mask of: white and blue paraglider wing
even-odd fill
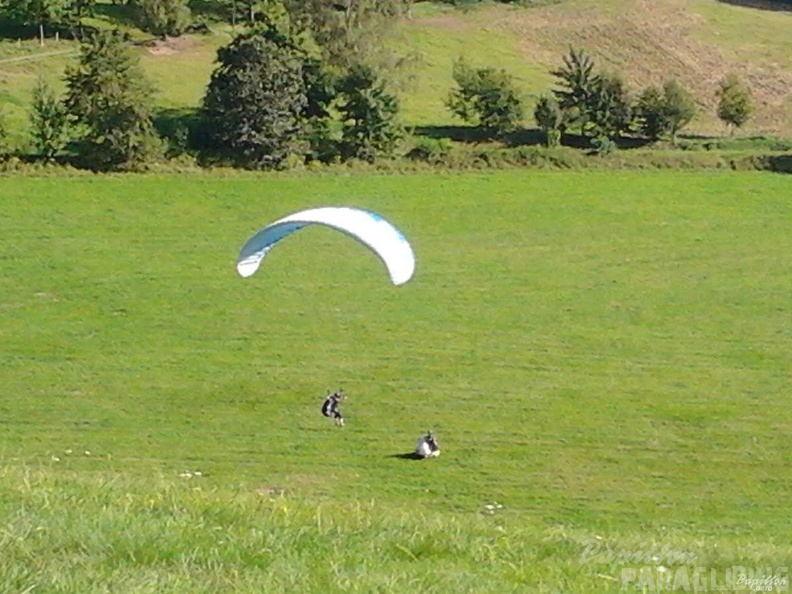
[[[323,225],[344,233],[365,245],[380,258],[385,265],[393,284],[398,285],[404,284],[412,277],[415,267],[415,259],[413,251],[405,236],[394,226],[378,214],[361,209],[349,207],[321,207],[298,212],[278,220],[266,226],[250,238],[240,252],[237,263],[237,271],[243,277],[248,277],[254,274],[269,251],[281,240],[307,226],[315,224]]]

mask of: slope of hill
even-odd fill
[[[704,133],[722,133],[723,129],[714,114],[717,83],[725,74],[733,72],[744,78],[754,91],[757,113],[747,127],[750,132],[789,135],[792,129],[792,12],[766,11],[720,3],[713,0],[610,0],[606,2],[572,0],[543,7],[524,9],[496,6],[469,12],[432,10],[430,14],[418,14],[405,28],[405,38],[419,49],[426,62],[418,75],[417,92],[405,99],[414,116],[424,121],[448,119],[440,101],[445,89],[451,85],[450,68],[454,57],[462,55],[475,64],[503,67],[516,75],[526,93],[536,96],[552,88],[552,78],[547,72],[559,65],[565,52],[572,46],[585,49],[603,70],[622,73],[633,91],[675,77],[693,92],[702,109],[693,128]],[[434,111],[417,109],[429,104],[428,95],[435,95]]]
[[[791,269],[792,176],[737,172],[543,172],[530,170],[459,174],[353,175],[128,175],[0,179],[0,255],[3,267],[0,426],[0,592],[73,594],[449,593],[461,594],[750,591],[723,587],[725,571],[784,572],[792,565],[789,380],[792,363]],[[242,281],[233,269],[238,248],[260,224],[315,203],[354,204],[387,214],[411,239],[419,262],[414,279],[402,288],[390,286],[385,270],[363,246],[329,229],[306,230],[280,244],[256,277]],[[716,573],[719,587],[635,587],[636,567],[670,576]],[[347,389],[346,428],[338,429],[318,412],[325,389],[339,385]],[[440,459],[421,462],[405,459],[418,436],[431,427],[444,447]],[[691,553],[673,561],[642,554],[650,548],[660,556],[672,549]]]
[[[405,124],[412,125],[449,125],[455,122],[442,103],[452,85],[451,70],[454,59],[463,55],[474,65],[503,67],[513,74],[529,101],[553,87],[550,70],[560,64],[563,55],[571,45],[588,50],[602,69],[623,73],[633,92],[675,76],[692,90],[702,109],[690,129],[702,134],[722,134],[724,130],[714,114],[716,85],[722,76],[733,71],[748,81],[754,92],[757,111],[742,133],[792,136],[792,11],[769,11],[706,0],[564,0],[554,4],[525,8],[495,5],[464,11],[428,3],[417,4],[411,19],[406,19],[396,40],[397,48],[414,58],[400,81]],[[143,65],[159,89],[157,103],[167,108],[197,106],[209,79],[217,47],[229,39],[229,31],[224,29],[205,35],[140,46]],[[65,66],[75,59],[76,43],[51,40],[42,48],[34,40],[0,40],[0,98],[15,140],[22,140],[31,91],[36,78],[42,75],[61,85]]]

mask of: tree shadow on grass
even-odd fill
[[[469,144],[478,144],[499,141],[508,147],[540,145],[544,142],[544,135],[540,130],[523,128],[503,135],[498,135],[485,128],[470,126],[418,126],[413,129],[413,133],[417,136],[435,139],[444,139]]]
[[[736,6],[772,11],[792,12],[792,0],[717,0],[720,2]]]
[[[9,40],[39,40],[40,32],[38,25],[24,25],[4,17],[0,15],[0,39]],[[57,36],[64,39],[76,39],[81,29],[76,27],[72,28],[65,26],[48,25],[44,27],[45,46],[51,40]]]
[[[24,39],[24,40],[37,38],[39,34],[37,27],[31,26],[25,26],[2,17],[0,17],[0,39],[10,39],[8,40]]]
[[[418,126],[413,129],[413,133],[417,136],[435,139],[446,139],[456,142],[471,144],[476,144],[495,141],[500,141],[506,146],[511,148],[543,145],[545,141],[545,135],[539,128],[522,128],[499,137],[487,129],[469,126]],[[574,148],[588,150],[592,148],[591,139],[580,134],[564,133],[561,139],[561,145]],[[618,149],[631,149],[644,147],[652,142],[648,139],[635,136],[624,136],[615,141]]]
[[[472,143],[477,143],[486,142],[492,140],[492,135],[486,130],[480,128],[467,126],[417,126],[413,129],[413,133],[417,136],[435,139],[446,139],[457,142]]]
[[[222,4],[218,2],[214,2],[210,0],[190,0],[188,5],[194,18],[202,18],[212,22],[231,22],[230,10]],[[244,8],[240,6],[238,10],[239,13],[244,13]],[[245,14],[238,14],[236,19],[240,20]]]
[[[508,145],[514,147],[543,145],[545,142],[545,134],[537,128],[525,129],[513,133],[505,138]],[[560,144],[562,146],[585,150],[591,150],[593,147],[591,138],[580,134],[566,132],[561,135]],[[637,149],[651,144],[651,140],[643,137],[635,136],[622,136],[614,140],[618,149],[622,150],[627,149]]]
[[[792,153],[785,155],[779,155],[768,157],[771,171],[778,173],[792,174]]]
[[[135,14],[135,7],[130,4],[117,4],[97,3],[94,9],[96,16],[106,20],[117,25],[122,25],[131,28],[137,28],[138,25]]]

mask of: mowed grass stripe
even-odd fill
[[[16,179],[3,181],[0,226],[6,287],[3,298],[3,450],[8,460],[50,464],[51,454],[62,458],[54,467],[142,474],[200,468],[211,482],[248,489],[274,484],[307,496],[342,500],[373,499],[403,506],[419,496],[432,508],[469,511],[494,498],[539,521],[596,527],[677,526],[716,532],[746,524],[768,538],[783,534],[787,524],[778,521],[789,479],[787,376],[790,360],[789,180],[783,176],[725,173],[680,174],[503,172],[494,174],[328,177],[259,177],[159,176],[71,179]],[[415,279],[405,287],[392,288],[380,263],[356,243],[325,229],[309,229],[276,249],[257,276],[242,281],[233,270],[237,250],[258,226],[297,209],[323,204],[354,204],[384,213],[411,238],[419,259]],[[436,464],[417,466],[393,456],[410,450],[418,433],[437,429],[445,451]],[[348,427],[338,432],[317,413],[325,388],[346,387]],[[61,455],[66,448],[92,455]]]

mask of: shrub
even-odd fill
[[[534,117],[539,127],[545,135],[545,142],[548,147],[554,147],[560,144],[561,136],[565,121],[564,113],[561,109],[557,101],[551,97],[541,96],[537,103],[534,112]]]
[[[407,156],[412,159],[432,163],[440,163],[449,156],[453,148],[453,142],[446,138],[435,138],[420,137],[416,138],[414,147],[408,152]]]
[[[602,156],[606,156],[613,153],[617,148],[616,144],[608,135],[601,135],[596,137],[592,140],[592,144],[595,154]]]
[[[515,87],[512,76],[505,71],[492,68],[483,68],[477,69],[470,66],[461,58],[454,63],[453,76],[458,88],[451,91],[446,101],[446,105],[452,113],[467,122],[483,127],[495,135],[501,136],[516,129],[523,118],[523,104]]]
[[[618,75],[599,75],[596,80],[591,93],[585,106],[587,125],[587,133],[595,138],[606,137],[611,140],[630,130],[633,120],[633,114],[630,100],[624,83]]]
[[[654,87],[649,87],[643,91],[636,104],[635,112],[639,131],[650,139],[657,140],[665,135],[670,135],[672,141],[675,145],[677,133],[692,120],[696,112],[696,106],[690,93],[675,80],[669,80],[664,85],[662,91]]]
[[[340,111],[342,123],[342,153],[347,158],[357,158],[371,163],[378,157],[391,155],[403,133],[396,120],[399,109],[397,98],[388,92],[383,81],[371,67],[362,64],[358,64],[351,67],[341,81],[339,87]]]
[[[33,100],[30,118],[32,129],[32,138],[34,147],[38,154],[47,162],[52,162],[68,142],[68,115],[64,106],[56,97],[52,89],[45,79],[39,78],[33,90]]]
[[[741,80],[735,75],[731,74],[720,81],[717,95],[719,100],[717,112],[720,119],[728,126],[730,135],[733,134],[735,128],[739,128],[745,124],[751,116],[753,109],[751,93],[749,88],[743,84]]]

